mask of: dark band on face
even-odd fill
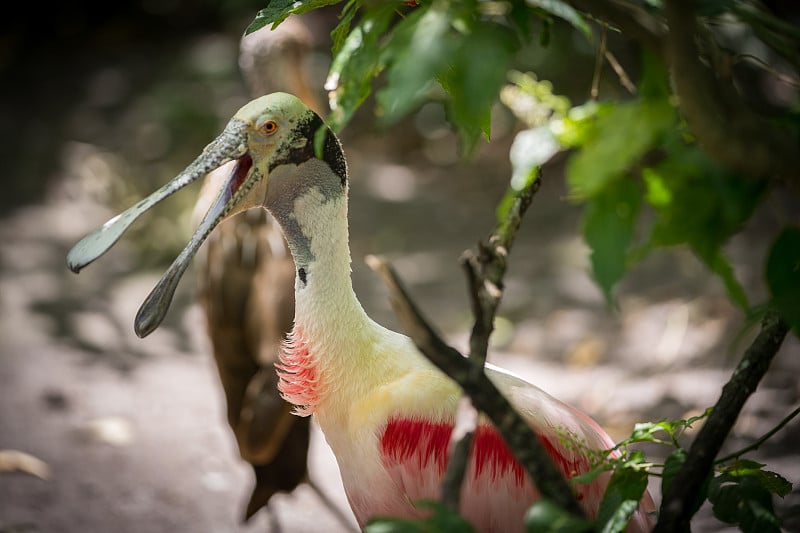
[[[315,157],[314,142],[315,136],[320,127],[325,127],[325,139],[323,147],[322,160],[327,163],[332,170],[340,179],[342,187],[346,187],[347,177],[346,162],[339,140],[316,113],[310,111],[302,118],[296,129],[296,138],[303,138],[308,141],[298,148],[298,143],[287,143],[289,147],[281,156],[275,158],[270,166],[270,171],[282,164],[299,164]]]

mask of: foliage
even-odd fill
[[[625,513],[634,510],[645,489],[648,475],[661,476],[662,494],[670,491],[674,477],[686,461],[688,451],[680,445],[680,438],[684,432],[705,419],[712,411],[708,408],[703,414],[686,419],[660,421],[636,424],[630,436],[621,442],[587,473],[572,479],[573,483],[586,483],[605,471],[613,471],[595,526],[597,531],[623,531],[630,515]],[[792,489],[791,483],[777,473],[763,469],[766,465],[740,457],[753,447],[749,447],[730,455],[733,459],[729,465],[726,460],[718,461],[714,472],[709,472],[701,495],[694,504],[693,515],[708,500],[716,517],[727,523],[737,525],[744,531],[779,531],[779,523],[772,504],[771,495],[786,496]],[[672,449],[663,465],[647,463],[640,451],[629,449],[631,445],[645,442],[659,444]],[[796,409],[789,418],[798,415]]]
[[[747,223],[778,180],[779,169],[795,168],[778,145],[797,153],[799,119],[791,108],[773,109],[769,117],[750,109],[738,85],[717,86],[731,79],[731,63],[748,58],[716,30],[730,23],[758,39],[770,58],[779,58],[797,71],[800,31],[756,2],[737,0],[590,2],[572,0],[274,0],[259,13],[248,32],[319,7],[343,3],[339,23],[332,33],[332,62],[325,88],[329,91],[331,114],[327,120],[335,131],[343,129],[374,90],[377,122],[388,127],[428,101],[441,102],[468,155],[482,137],[490,139],[492,109],[501,101],[524,125],[510,149],[512,191],[497,210],[501,223],[515,190],[535,179],[543,165],[561,153],[566,157],[566,176],[570,200],[584,206],[582,232],[591,253],[591,270],[608,303],[614,305],[616,285],[643,259],[667,247],[686,247],[721,281],[731,301],[750,319],[770,308],[775,310],[800,334],[800,228],[788,226],[778,231],[764,264],[769,301],[752,303],[727,257],[725,246]],[[597,520],[591,524],[573,517],[544,499],[532,507],[526,518],[528,530],[574,532],[588,530],[621,531],[645,490],[648,475],[660,475],[665,493],[688,457],[678,438],[703,417],[636,425],[631,437],[624,441],[591,472],[572,481],[585,482],[605,471],[613,471]],[[572,30],[576,39],[597,47],[598,67],[606,55],[605,37],[608,32],[626,32],[643,43],[638,76],[629,97],[573,103],[534,73],[518,71],[521,52],[548,44],[555,23]],[[734,462],[710,472],[694,511],[708,499],[717,518],[747,531],[778,531],[779,525],[770,496],[784,496],[790,487],[785,479],[757,463],[736,457]],[[459,518],[436,504],[427,504],[433,512],[427,521],[376,520],[367,531],[426,531],[462,527]],[[669,54],[668,39],[687,9],[702,59]],[[663,465],[648,464],[639,452],[628,451],[628,446],[645,441],[674,448]],[[705,64],[725,74],[713,77]],[[771,68],[759,58],[755,68]],[[677,86],[693,89],[678,95]],[[751,161],[768,161],[761,169]]]
[[[584,237],[591,250],[591,271],[611,304],[614,288],[630,269],[658,247],[688,246],[712,273],[720,277],[732,301],[751,315],[754,311],[725,254],[724,246],[744,225],[765,196],[768,182],[734,174],[722,167],[698,147],[676,108],[663,62],[645,53],[637,97],[626,101],[582,104],[571,108],[566,98],[553,95],[550,83],[512,70],[517,52],[545,34],[555,19],[567,22],[585,39],[593,39],[588,17],[563,0],[498,2],[470,0],[390,1],[348,0],[343,6],[338,26],[332,31],[333,59],[326,85],[332,111],[328,121],[336,131],[341,130],[372,92],[375,78],[384,73],[385,82],[376,95],[378,121],[386,126],[395,122],[429,99],[444,101],[449,119],[460,135],[465,153],[469,153],[479,138],[491,136],[491,110],[504,90],[504,102],[531,128],[519,133],[511,152],[515,179],[521,179],[563,150],[573,151],[566,169],[572,200],[585,204]],[[769,280],[774,306],[786,313],[796,329],[800,324],[795,314],[799,271],[789,265],[780,274],[778,264],[792,265],[791,248],[779,247],[773,252]],[[765,12],[743,8],[739,2],[704,2],[699,6],[699,12],[718,21],[731,13],[740,19],[761,21],[753,28],[779,30],[771,39],[783,49],[796,33]],[[336,0],[274,0],[256,16],[248,32],[269,24],[278,25],[288,16],[343,2]],[[636,235],[646,208],[657,215],[647,235]],[[646,2],[645,7],[653,13],[663,9],[662,2]],[[507,92],[509,78],[517,92]]]

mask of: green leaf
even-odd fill
[[[673,440],[677,439],[680,432],[687,428],[692,427],[694,423],[707,417],[712,412],[712,408],[708,408],[700,415],[694,416],[687,419],[669,420],[664,420],[656,422],[636,423],[633,431],[630,437],[623,442],[628,444],[636,442],[653,442],[658,440],[655,435],[661,432],[665,433]]]
[[[612,184],[607,185],[602,193],[595,194],[588,203],[584,214],[583,227],[584,238],[591,251],[590,260],[594,277],[601,288],[609,303],[613,301],[612,292],[613,288],[626,272],[629,254],[633,240],[635,226],[641,203],[641,193],[638,184],[632,180],[620,180]]]
[[[732,524],[738,524],[741,530],[746,533],[779,533],[781,524],[775,515],[770,492],[760,483],[757,477],[749,475],[739,477],[726,473],[718,476],[711,482],[708,498],[712,505],[712,511],[717,518],[724,522]]]
[[[741,492],[738,483],[732,482],[728,476],[717,476],[712,480],[709,493],[709,500],[712,504],[712,509],[714,516],[725,523],[734,524],[738,522],[740,510]]]
[[[745,311],[749,311],[749,303],[744,289],[736,278],[733,268],[727,258],[723,254],[719,249],[715,254],[708,258],[700,256],[705,262],[709,269],[720,277],[724,284],[729,297],[736,304]]]
[[[372,80],[379,74],[383,67],[379,49],[379,40],[385,33],[394,14],[394,7],[390,4],[380,4],[366,11],[357,25],[350,32],[341,44],[332,62],[325,85],[330,95],[329,99],[331,108],[330,125],[335,132],[340,131],[349,121],[353,114],[370,94]]]
[[[428,7],[422,6],[398,24],[385,46],[382,58],[387,63],[387,86],[377,94],[379,119],[382,124],[387,125],[395,122],[419,105],[432,87],[435,80],[443,70],[453,52],[453,36],[450,31],[451,19],[445,2],[435,2]]]
[[[587,39],[591,39],[592,34],[589,26],[585,19],[569,4],[560,0],[526,0],[526,3],[531,6],[545,11],[550,14],[567,22],[577,29],[582,32]]]
[[[589,136],[585,139],[582,149],[569,160],[567,167],[567,180],[570,187],[571,195],[580,199],[590,198],[600,193],[612,182],[621,178],[649,150],[660,141],[666,132],[675,125],[675,111],[665,98],[658,100],[639,100],[619,105],[604,114],[598,116]]]
[[[351,25],[359,6],[358,0],[349,0],[343,9],[340,16],[340,20],[336,27],[330,33],[332,44],[331,53],[332,57],[336,57],[340,52],[350,31]]]
[[[765,504],[763,500],[746,499],[747,511],[744,515],[740,523],[740,529],[745,533],[781,533],[780,521],[775,513],[771,502]]]
[[[266,8],[259,11],[253,21],[245,31],[245,35],[249,34],[271,23],[273,29],[277,26],[292,14],[301,14],[324,6],[336,4],[343,0],[271,0]]]
[[[488,141],[490,136],[492,107],[498,99],[499,92],[506,79],[509,63],[518,48],[518,42],[512,33],[496,24],[485,22],[476,26],[467,34],[458,33],[453,43],[453,50],[443,71],[437,78],[449,97],[446,107],[448,119],[461,134],[465,154],[470,152],[482,133]]]
[[[542,498],[534,503],[527,511],[525,517],[525,524],[527,533],[580,533],[591,531],[592,527],[591,523],[587,520],[575,516],[569,513],[548,499]]]
[[[570,477],[569,482],[573,486],[577,484],[589,484],[595,481],[602,473],[613,469],[613,464],[603,463],[593,468],[582,474],[571,478]]]
[[[669,72],[661,58],[649,51],[645,50],[642,54],[642,73],[638,93],[641,98],[648,100],[661,100],[670,98],[672,93],[670,87]]]
[[[792,489],[792,484],[780,475],[774,472],[763,470],[764,464],[745,459],[740,459],[733,463],[723,468],[720,472],[732,477],[740,477],[751,476],[766,490],[779,496],[783,497],[790,493]]]
[[[634,500],[623,500],[617,507],[612,514],[602,526],[599,530],[602,533],[618,533],[624,531],[634,512],[637,510],[639,502]]]
[[[656,440],[655,434],[662,431],[665,431],[664,422],[646,422],[644,423],[636,423],[630,438],[628,440],[631,442],[651,442]]]
[[[688,245],[710,270],[721,278],[731,299],[745,310],[749,309],[746,294],[738,281],[730,264],[723,254],[722,248],[733,234],[738,232],[763,198],[766,183],[739,177],[719,168],[698,147],[686,145],[676,140],[669,148],[670,156],[658,165],[643,172],[643,177],[646,187],[645,199],[655,208],[657,216],[651,231],[649,246]]]
[[[761,469],[756,472],[754,476],[759,482],[763,488],[770,492],[779,496],[784,497],[792,491],[792,483],[778,473]]]
[[[782,318],[788,322],[796,334],[800,335],[800,227],[786,227],[774,242],[768,256],[765,273],[772,300],[772,306],[778,311]]]
[[[647,487],[648,474],[646,470],[636,467],[636,460],[620,464],[611,476],[601,503],[595,522],[599,531],[606,533],[617,533],[624,530],[631,517],[638,507],[639,502]]]
[[[679,472],[686,460],[687,452],[684,448],[677,448],[667,458],[664,464],[662,475],[662,494],[668,494],[672,486],[675,475]]]
[[[564,148],[582,146],[597,136],[597,118],[612,112],[616,106],[610,103],[599,103],[595,101],[590,101],[582,105],[572,107],[562,120],[554,121],[551,125],[554,134]]]

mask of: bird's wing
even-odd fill
[[[487,375],[504,394],[537,434],[559,468],[566,477],[572,477],[588,470],[592,461],[586,457],[602,458],[596,451],[612,449],[616,443],[593,419],[579,410],[553,397],[544,391],[510,372],[487,364]],[[610,474],[604,471],[595,482],[575,487],[582,504],[592,515],[596,514]],[[649,491],[644,491],[639,507],[629,521],[628,532],[649,531],[653,528],[653,517],[656,512],[655,505]],[[612,456],[618,456],[618,452],[612,452]]]
[[[571,440],[580,448],[569,452],[579,453],[586,450],[604,450],[614,446],[614,441],[596,422],[583,412],[555,398],[541,389],[510,372],[492,365],[487,365],[487,375],[531,426],[538,435],[558,441]]]

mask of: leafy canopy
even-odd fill
[[[387,127],[429,101],[441,102],[454,129],[458,132],[465,155],[470,153],[481,138],[490,139],[492,108],[502,102],[523,124],[510,149],[512,172],[510,191],[497,208],[501,224],[517,190],[538,177],[541,167],[558,154],[565,154],[569,199],[584,206],[582,232],[589,249],[592,274],[610,304],[614,304],[616,286],[638,262],[666,247],[686,247],[720,280],[732,302],[749,318],[772,307],[800,334],[800,227],[787,225],[777,232],[763,265],[769,300],[753,305],[725,253],[726,244],[744,227],[769,191],[771,176],[742,176],[699,145],[668,79],[664,58],[642,53],[638,79],[630,83],[631,97],[610,101],[588,100],[575,105],[532,72],[518,72],[520,53],[533,46],[547,47],[554,23],[573,29],[574,37],[597,48],[599,66],[604,59],[604,39],[596,38],[617,29],[572,6],[588,3],[559,0],[271,0],[246,31],[278,25],[289,16],[336,4],[343,4],[338,25],[332,30],[332,61],[326,83],[331,111],[327,121],[334,131],[342,130],[374,90],[377,122]],[[593,470],[571,481],[587,483],[605,471],[613,472],[596,521],[591,522],[572,516],[545,499],[535,503],[526,516],[527,530],[569,533],[588,531],[623,531],[646,487],[648,475],[660,475],[664,494],[688,457],[679,440],[682,433],[709,413],[685,420],[637,424],[631,436],[615,448],[619,455],[612,458],[609,452],[593,452],[598,459]],[[771,496],[785,496],[792,487],[783,477],[750,460],[738,457],[708,474],[697,508],[708,499],[717,518],[747,531],[780,531]],[[693,3],[714,49],[712,24],[745,24],[770,51],[799,70],[800,30],[774,16],[756,3],[730,0],[700,0]],[[376,519],[366,531],[470,531],[468,523],[439,504],[428,502],[429,518],[417,520]],[[628,446],[642,441],[673,447],[663,465],[648,464],[640,452],[628,451]],[[665,13],[662,0],[639,0],[628,3],[657,25],[664,25]],[[780,120],[796,135],[800,121],[788,111]]]

